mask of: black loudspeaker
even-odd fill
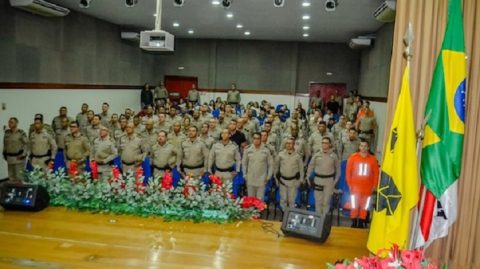
[[[332,223],[332,218],[331,214],[322,215],[315,212],[305,210],[301,209],[291,208],[287,208],[284,213],[282,225],[281,229],[285,235],[290,236],[298,237],[306,239],[320,243],[324,243],[328,238],[330,234]]]
[[[5,184],[2,188],[0,198],[0,204],[6,209],[25,211],[32,211],[36,212],[42,210],[48,206],[50,199],[49,195],[46,189],[42,186],[30,184]]]

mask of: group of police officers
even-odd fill
[[[242,169],[246,184],[248,195],[263,199],[267,182],[272,179],[279,185],[282,208],[295,206],[295,197],[300,184],[307,184],[314,189],[315,207],[319,213],[329,212],[331,198],[340,176],[340,162],[356,154],[369,158],[376,158],[367,151],[374,140],[375,125],[373,112],[366,105],[359,107],[357,115],[348,113],[340,116],[337,123],[329,130],[320,110],[313,110],[303,118],[301,105],[291,113],[289,119],[281,118],[270,103],[264,102],[261,110],[265,111],[265,118],[260,122],[255,115],[258,110],[247,104],[243,115],[237,115],[235,107],[240,104],[240,93],[232,86],[217,117],[212,116],[209,105],[199,105],[199,96],[190,92],[186,100],[194,104],[195,109],[190,111],[174,106],[165,98],[154,106],[147,105],[144,110],[136,115],[128,108],[120,115],[110,112],[108,103],[103,103],[100,114],[90,110],[88,104],[82,104],[81,109],[75,119],[69,117],[66,107],[61,107],[51,125],[46,124],[42,114],[36,114],[28,132],[18,128],[18,120],[14,117],[10,118],[5,132],[3,155],[8,164],[9,180],[21,180],[27,159],[34,166],[46,169],[54,159],[58,151],[62,151],[68,168],[73,161],[81,173],[85,168],[85,160],[89,159],[97,163],[99,174],[110,177],[114,158],[120,155],[123,172],[136,170],[149,155],[154,176],[161,176],[167,171],[177,168],[183,176],[201,177],[205,172],[217,175],[228,185]],[[361,205],[353,200],[350,208],[358,207],[361,212],[365,202]],[[352,105],[354,99],[350,98],[346,105]],[[357,129],[364,137],[361,141]],[[363,142],[363,152],[358,149]],[[361,170],[357,176],[368,170]]]

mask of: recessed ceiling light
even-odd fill
[[[233,18],[233,13],[227,13],[226,16],[228,18]]]
[[[177,22],[175,22],[171,25],[173,25],[173,27],[178,27],[181,25]]]
[[[304,33],[303,36],[304,37],[309,37],[309,34],[308,33]]]
[[[308,26],[303,26],[303,30],[309,30],[311,28]]]
[[[308,15],[303,15],[302,18],[304,20],[309,20],[310,18],[310,16]]]
[[[303,2],[302,5],[304,7],[310,7],[311,5],[311,3],[309,2]]]
[[[189,31],[188,29],[188,34],[193,34],[194,32],[194,31],[190,29]]]
[[[237,23],[236,28],[240,29],[244,27],[243,26],[242,24],[238,24]]]
[[[252,33],[250,31],[246,31],[245,30],[244,35],[248,36]]]
[[[213,5],[220,5],[220,1],[218,0],[214,0],[210,3]]]
[[[333,73],[331,72],[326,72],[326,75],[329,76],[333,75]]]

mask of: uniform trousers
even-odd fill
[[[315,205],[315,211],[321,214],[326,214],[329,212],[330,208],[330,204],[334,189],[334,177],[326,178],[315,177],[314,180],[315,185],[323,186],[323,190],[321,191],[315,189],[314,191]]]
[[[284,210],[288,207],[295,207],[295,200],[298,189],[300,185],[300,181],[298,179],[294,179],[290,180],[279,179],[280,203],[282,210]]]

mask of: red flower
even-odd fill
[[[171,189],[173,186],[173,178],[171,172],[165,172],[162,178],[161,184],[161,188],[167,190]]]
[[[112,168],[112,173],[114,181],[118,181],[120,177],[120,172],[118,167],[114,166]]]
[[[98,168],[96,161],[92,161],[90,162],[91,174],[92,178],[94,181],[98,180],[99,175]]]
[[[71,161],[69,165],[69,175],[70,177],[74,177],[78,175],[78,170],[77,163],[75,161]]]
[[[266,208],[266,204],[258,198],[254,197],[246,196],[248,197],[243,197],[241,206],[243,207],[241,208],[249,208],[253,207],[260,211],[262,211]]]
[[[209,178],[212,184],[220,186],[223,186],[223,183],[219,176],[215,175],[210,175]]]

